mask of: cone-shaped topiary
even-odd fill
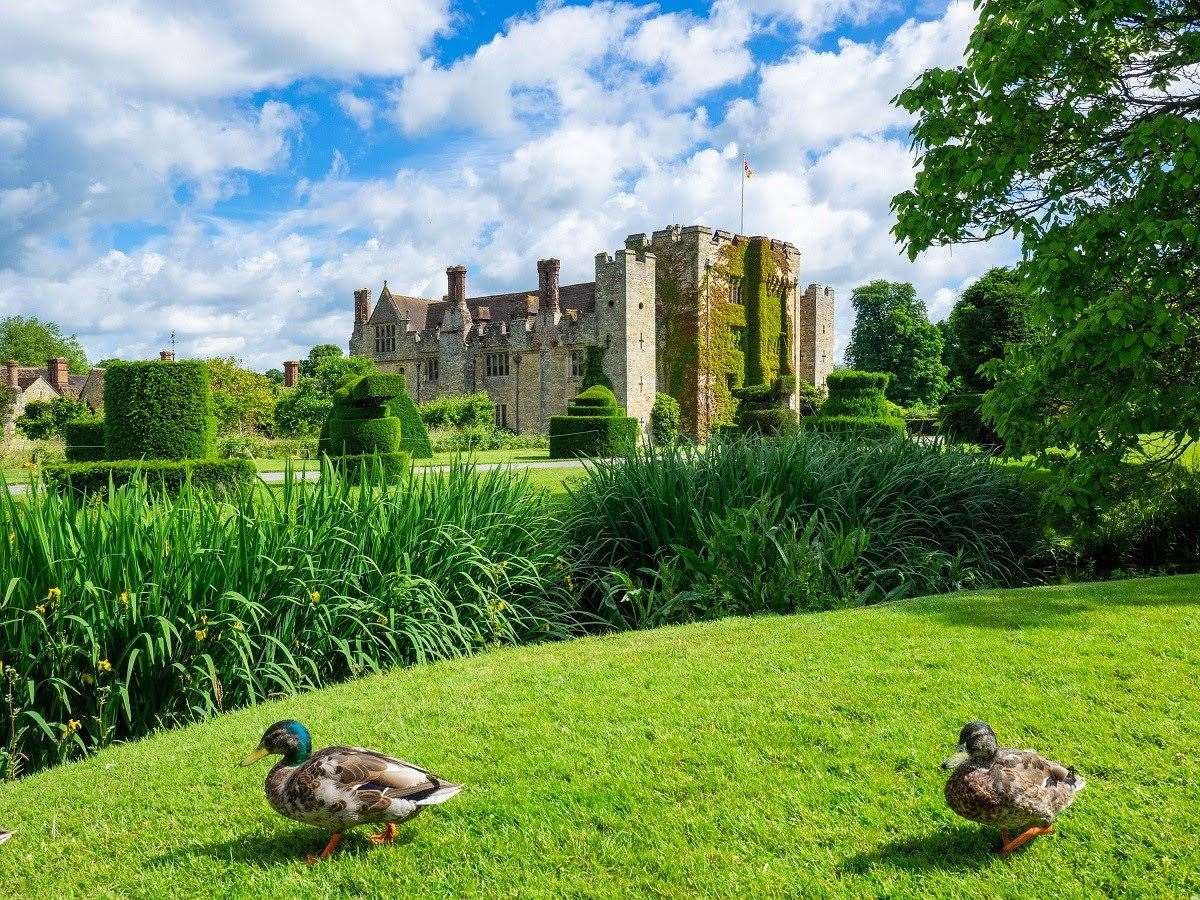
[[[569,405],[567,415],[550,417],[550,457],[557,458],[582,456],[601,457],[629,456],[635,451],[638,438],[638,423],[636,419],[626,416],[611,389],[602,385],[593,385],[577,395]]]

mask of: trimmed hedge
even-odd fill
[[[893,414],[885,396],[885,391],[891,379],[890,373],[865,372],[850,370],[836,370],[826,378],[829,395],[816,414],[804,420],[803,427],[810,430],[840,437],[855,437],[873,440],[885,440],[906,436],[905,420]]]
[[[636,451],[640,426],[635,418],[623,416],[568,416],[552,416],[550,420],[550,458],[566,458],[578,456],[605,458],[630,456]]]
[[[68,462],[91,462],[105,459],[105,424],[101,418],[74,420],[63,425],[62,430],[65,446],[65,457]]]
[[[906,436],[906,428],[904,420],[897,417],[845,416],[829,416],[819,415],[803,420],[803,427],[808,430],[841,437],[860,437],[871,439],[884,440]]]
[[[116,460],[165,459],[170,460],[205,459],[215,456],[216,424],[212,409],[210,381],[206,364],[196,361],[113,362],[106,370],[104,392],[106,457]]]
[[[740,412],[739,417],[741,428],[745,433],[766,436],[786,434],[798,430],[799,426],[794,410],[783,408],[769,408],[765,409],[751,409]]]
[[[850,370],[836,370],[827,376],[828,398],[819,409],[818,415],[824,417],[892,417],[885,396],[886,389],[891,380],[891,373],[865,372]]]
[[[650,430],[653,443],[657,446],[669,446],[678,442],[682,415],[680,405],[675,398],[667,394],[659,392],[656,394],[650,417]]]
[[[341,478],[354,481],[359,479],[364,472],[370,473],[380,466],[386,475],[400,475],[411,467],[412,458],[407,452],[399,451],[387,453],[369,453],[337,456],[328,458],[331,466]]]
[[[120,487],[130,482],[135,477],[142,477],[150,484],[170,492],[177,492],[188,479],[195,486],[203,486],[212,490],[232,492],[258,481],[258,474],[252,462],[244,459],[224,460],[128,460],[70,463],[44,466],[43,477],[48,489],[63,492],[71,491],[83,494],[106,492],[110,485]]]
[[[372,373],[347,380],[334,395],[334,405],[322,430],[319,441],[319,450],[331,456],[404,453],[416,458],[431,458],[432,448],[421,414],[408,395],[404,376],[399,373]]]
[[[617,403],[615,395],[611,389],[601,385],[595,385],[580,392],[571,402],[568,407],[567,416],[578,416],[619,415],[623,414]]]
[[[983,393],[960,393],[947,396],[943,401],[939,410],[939,418],[941,434],[949,443],[968,444],[975,444],[990,448],[1003,447],[1003,441],[993,427],[983,419],[981,409],[983,398]]]

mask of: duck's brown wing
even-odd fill
[[[995,792],[1005,806],[1028,815],[1031,821],[1041,824],[1048,824],[1073,801],[1075,794],[1083,787],[1083,780],[1068,768],[1058,763],[1046,759],[1032,750],[1001,750],[991,767]]]

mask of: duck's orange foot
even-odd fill
[[[316,855],[306,855],[305,860],[310,865],[315,863],[319,860],[327,859],[335,851],[343,836],[341,832],[337,832],[332,834],[327,844],[320,854]]]
[[[396,835],[396,827],[394,823],[388,822],[382,832],[371,835],[370,840],[376,844],[385,844],[394,842]]]
[[[999,852],[1003,855],[1008,855],[1024,846],[1037,837],[1053,832],[1053,826],[1035,826],[1026,830],[1010,840],[1005,830],[1000,833],[1003,842]]]

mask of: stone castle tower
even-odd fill
[[[713,426],[733,420],[732,388],[790,373],[821,387],[833,365],[833,290],[812,284],[801,294],[798,283],[799,251],[791,244],[696,226],[672,228],[628,237],[623,249],[595,255],[594,281],[561,286],[558,259],[539,260],[537,289],[468,298],[464,266],[447,268],[447,292],[440,300],[403,296],[384,285],[372,310],[370,289],[355,290],[350,353],[371,356],[383,370],[403,372],[418,404],[443,395],[484,391],[494,400],[497,424],[521,433],[545,433],[551,416],[561,414],[580,388],[589,350],[598,353],[620,403],[646,427],[656,391],[669,393],[681,402],[685,431],[702,439]]]

